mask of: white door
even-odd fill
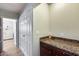
[[[25,55],[32,55],[32,11],[30,10],[31,11],[27,11],[29,12],[28,15],[26,14],[25,13],[26,17],[24,15],[21,19],[20,17],[19,24],[19,46],[24,54]]]

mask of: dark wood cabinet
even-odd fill
[[[78,55],[65,50],[52,46],[43,42],[40,42],[40,55],[43,56],[76,56]]]

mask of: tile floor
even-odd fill
[[[13,40],[5,40],[7,41],[3,41],[3,53],[2,51],[1,56],[23,56],[23,54],[20,49],[16,47]]]

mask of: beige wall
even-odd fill
[[[36,54],[33,55],[39,55],[39,48],[40,50],[39,45],[39,38],[44,36],[48,36],[47,35],[49,32],[49,12],[48,5],[46,4],[40,4],[39,6],[33,9],[33,52]],[[35,52],[36,52],[37,53],[35,53]]]
[[[50,27],[52,35],[64,37],[68,38],[77,39],[79,40],[79,4],[75,3],[76,4],[73,3],[71,4],[52,4],[48,7],[50,7],[50,16],[51,14],[50,19],[51,17],[50,22],[50,26],[52,27]]]
[[[33,9],[33,20],[34,28],[33,26],[35,33],[33,34],[40,34],[40,36],[44,36],[48,34],[49,32],[49,22],[50,18],[49,20],[49,14],[48,5],[46,4],[40,4],[39,6]]]
[[[51,34],[55,36],[67,38],[75,39],[79,40],[79,4],[65,4],[61,3],[63,4],[48,4],[50,5],[46,4],[41,4],[37,7],[33,9],[33,53],[36,53],[33,55],[39,55],[40,53],[39,48],[40,50],[39,43],[40,42],[39,39],[41,37],[46,36],[50,34]]]

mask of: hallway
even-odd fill
[[[1,55],[2,56],[23,56],[23,55],[20,49],[15,47],[14,42],[12,39],[10,40],[5,40],[3,43],[3,51]]]

